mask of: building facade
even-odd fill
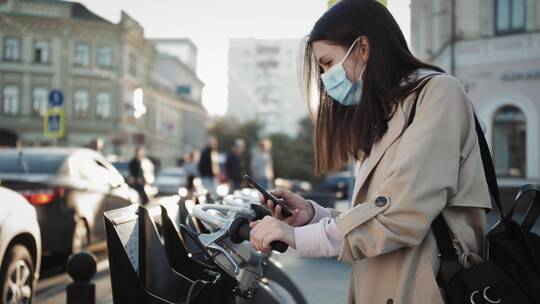
[[[40,145],[85,146],[94,138],[101,138],[105,141],[104,154],[115,154],[122,158],[130,158],[136,146],[144,144],[149,154],[166,165],[173,164],[185,151],[184,134],[189,132],[186,128],[184,116],[202,117],[194,128],[205,128],[206,112],[202,105],[182,97],[160,82],[159,69],[156,65],[160,56],[150,40],[145,38],[143,27],[123,11],[119,24],[112,23],[96,15],[79,3],[62,1],[8,0],[0,4],[0,128],[16,132],[22,145]],[[49,93],[54,89],[63,93],[64,101],[62,108],[66,115],[66,130],[64,136],[54,141],[44,135],[44,114],[48,108]],[[200,138],[191,140],[202,143],[205,135],[199,131]]]
[[[273,133],[285,133],[292,136],[296,135],[298,128],[298,121],[307,115],[307,107],[303,99],[299,85],[297,63],[299,56],[300,39],[265,40],[255,39],[231,39],[230,44],[228,70],[228,103],[227,116],[234,118],[241,122],[256,119],[264,124],[264,132],[268,134]]]
[[[491,150],[497,175],[502,186],[517,186],[528,182],[539,183],[540,177],[540,2],[533,0],[411,0],[411,42],[414,52],[422,59],[442,67],[462,81],[480,117],[487,126],[486,137]]]
[[[160,53],[176,57],[184,64],[188,66],[196,74],[197,66],[197,53],[198,51],[196,46],[190,39],[184,38],[155,38],[151,40],[156,48]]]

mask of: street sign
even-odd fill
[[[52,107],[62,107],[64,99],[62,92],[59,90],[51,90],[50,94],[49,95],[49,105]]]
[[[59,108],[51,108],[53,109],[48,109],[44,117],[44,135],[49,138],[59,138],[64,136],[65,130],[65,113],[63,109]]]

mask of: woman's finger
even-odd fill
[[[271,193],[276,196],[280,197],[284,199],[287,199],[288,195],[289,197],[289,192],[283,189],[279,188],[272,190]]]
[[[263,218],[263,220],[258,221],[259,223],[251,230],[250,235],[250,241],[256,250],[260,250],[262,247],[262,240],[267,233],[268,235],[270,229],[269,228],[269,224],[268,222],[273,218],[266,216],[268,217]]]
[[[260,221],[261,220],[257,220],[257,221],[250,222],[249,225],[252,229],[258,225]]]
[[[299,209],[295,209],[292,211],[292,215],[283,220],[286,223],[290,225],[292,225],[295,221],[298,216],[299,216],[300,212],[300,210]]]
[[[275,214],[275,208],[274,203],[270,200],[268,200],[267,203],[267,205],[270,211],[272,216],[274,217],[275,216],[274,212]]]
[[[259,233],[257,232],[257,228],[261,226],[259,225],[253,228],[250,233],[250,241],[254,249],[259,250],[257,249],[259,246],[260,241],[259,238]]]
[[[270,243],[271,243],[276,240],[278,240],[280,239],[278,233],[276,232],[271,232],[264,237],[261,244],[262,250],[260,251],[266,252],[270,252],[271,250],[271,248]]]
[[[282,210],[282,206],[280,205],[276,205],[275,209],[275,213],[274,217],[281,220],[283,219]]]

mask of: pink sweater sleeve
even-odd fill
[[[343,238],[336,224],[334,219],[332,219],[330,211],[314,202],[310,201],[314,208],[315,212],[314,216],[310,223],[304,226],[295,228],[295,238],[296,248],[301,257],[329,257],[338,256]]]

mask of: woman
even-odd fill
[[[267,252],[273,240],[282,240],[306,257],[335,257],[352,265],[348,303],[444,303],[436,281],[440,263],[436,245],[430,225],[441,211],[454,237],[454,243],[462,264],[467,267],[479,261],[485,224],[485,210],[492,208],[485,178],[475,130],[473,108],[460,83],[437,67],[423,63],[412,55],[396,22],[383,5],[371,0],[343,0],[326,12],[316,23],[306,42],[304,69],[306,93],[310,91],[309,84],[316,79],[319,98],[315,120],[315,173],[319,174],[340,169],[352,158],[360,162],[356,178],[351,209],[341,214],[283,190],[275,190],[274,194],[283,198],[294,211],[292,217],[282,220],[280,207],[267,202],[274,216],[252,223],[251,242],[256,249]],[[415,116],[411,124],[406,126],[415,99]]]

